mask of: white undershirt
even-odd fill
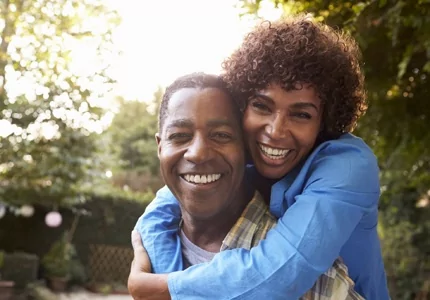
[[[183,259],[184,259],[184,267],[187,268],[193,265],[211,261],[218,252],[213,252],[207,251],[199,247],[190,241],[186,236],[182,229],[180,232],[180,236]]]

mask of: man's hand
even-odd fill
[[[134,259],[131,266],[130,274],[128,280],[128,289],[132,297],[136,300],[158,300],[171,299],[170,296],[167,284],[167,274],[151,274],[151,266],[149,258],[145,249],[142,243],[140,235],[137,231],[133,230],[131,236],[132,244],[134,251]]]

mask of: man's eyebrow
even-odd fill
[[[174,128],[193,128],[194,126],[194,122],[190,119],[175,119],[177,120],[173,120],[167,124],[166,129],[167,130]],[[233,122],[225,119],[211,119],[206,122],[206,126],[211,127],[216,127],[227,126],[232,127],[234,126]]]
[[[172,121],[166,126],[166,130],[173,128],[191,128],[194,126],[193,122],[189,119],[177,119]]]

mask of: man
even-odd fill
[[[241,116],[240,111],[231,97],[222,80],[215,76],[198,73],[181,77],[168,87],[161,103],[159,118],[159,132],[156,136],[161,172],[166,184],[180,203],[182,222],[177,237],[181,240],[182,252],[186,267],[209,261],[220,251],[236,248],[252,249],[277,222],[270,213],[260,194],[249,185],[245,176],[245,158],[241,127]],[[300,299],[362,299],[353,289],[353,282],[348,277],[345,267],[338,259],[332,267],[320,277],[311,290]],[[170,295],[166,285],[167,275],[144,274],[140,271],[150,271],[149,265],[140,270],[141,262],[137,261],[132,265],[131,274],[139,273],[139,276],[130,276],[129,287],[135,286],[131,280],[138,280],[145,283],[145,287],[140,287],[139,291],[131,290],[131,294],[137,299],[169,299]],[[139,236],[134,232],[132,237],[136,260],[140,260],[143,249]]]

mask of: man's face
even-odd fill
[[[183,213],[187,213],[195,219],[206,219],[226,211],[232,203],[242,181],[245,167],[244,148],[239,121],[235,115],[232,100],[222,90],[214,88],[199,89],[195,88],[183,88],[171,95],[164,124],[161,133],[157,134],[158,151],[161,171],[166,184],[181,204]]]

